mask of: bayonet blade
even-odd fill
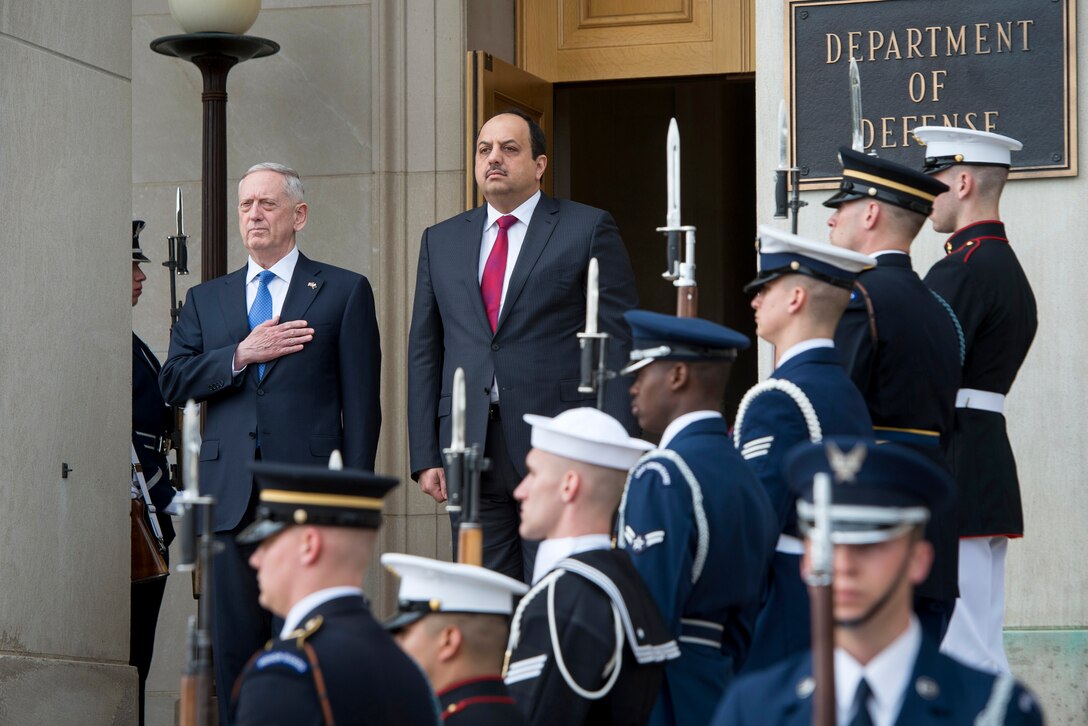
[[[856,59],[851,56],[849,72],[851,99],[852,137],[852,149],[858,152],[865,153],[864,136],[862,126],[862,109],[860,77]]]
[[[466,396],[465,377],[464,370],[458,366],[454,375],[451,406],[451,429],[452,427],[450,450],[457,453],[465,451],[465,426]]]
[[[671,118],[667,135],[667,204],[666,227],[674,228],[681,226],[680,199],[680,137],[676,118]]]
[[[779,109],[779,155],[778,170],[788,170],[788,150],[789,132],[786,103],[784,99],[781,99]]]
[[[184,226],[183,195],[182,188],[178,185],[176,193],[176,237],[185,237]]]

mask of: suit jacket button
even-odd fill
[[[256,439],[256,433],[252,431],[250,432],[248,432],[248,436],[252,439]]]
[[[500,350],[500,345],[496,343],[491,344],[491,350],[496,351]]]
[[[258,388],[256,392],[258,396],[263,396],[265,393],[263,389],[259,388]]]

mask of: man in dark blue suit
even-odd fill
[[[493,467],[482,476],[480,513],[484,535],[484,566],[525,582],[532,576],[535,544],[518,538],[519,512],[511,493],[524,476],[531,429],[522,421],[525,413],[553,416],[567,409],[592,404],[593,395],[579,393],[579,332],[585,328],[587,272],[591,258],[599,260],[599,330],[611,335],[610,366],[614,371],[625,363],[630,337],[621,313],[638,305],[634,277],[624,245],[612,217],[605,211],[543,195],[539,186],[547,164],[543,133],[536,123],[518,110],[495,115],[480,129],[475,152],[475,178],[487,204],[426,229],[421,241],[409,346],[409,427],[411,472],[423,491],[440,503],[447,498],[441,450],[451,442],[450,408],[453,373],[460,366],[466,375],[466,443],[481,444]],[[627,393],[617,384],[609,388],[606,410],[632,430]]]
[[[170,352],[159,379],[165,399],[176,406],[191,398],[208,404],[200,458],[200,489],[217,500],[213,525],[226,551],[216,558],[213,584],[216,679],[222,723],[227,724],[226,699],[247,657],[269,637],[272,618],[258,606],[256,578],[247,564],[249,549],[235,545],[233,536],[252,521],[256,494],[248,466],[254,460],[324,465],[333,450],[341,450],[347,467],[373,470],[381,418],[379,399],[380,351],[372,289],[367,279],[359,274],[308,259],[297,250],[295,235],[306,224],[308,211],[298,173],[282,165],[265,163],[252,167],[239,183],[239,228],[250,259],[246,267],[191,289],[172,334]]]
[[[833,554],[834,679],[838,723],[853,726],[916,726],[988,723],[1013,724],[1042,724],[1042,716],[1032,696],[1009,676],[996,677],[969,667],[939,653],[937,643],[924,634],[912,609],[912,589],[924,580],[933,558],[933,546],[923,537],[924,523],[934,509],[947,505],[953,488],[950,475],[926,457],[896,444],[878,445],[867,439],[841,437],[798,446],[787,459],[787,477],[792,491],[800,494],[797,509],[802,530],[811,538],[815,515],[813,484],[815,474],[828,474],[831,482],[830,531]],[[811,653],[800,653],[771,668],[742,677],[733,683],[712,723],[721,726],[760,725],[799,726],[812,724],[814,683]],[[810,566],[811,541],[807,539],[804,566]]]
[[[238,541],[254,549],[250,561],[258,575],[261,603],[284,620],[281,629],[263,648],[252,655],[234,691],[232,710],[237,726],[405,724],[424,726],[438,724],[438,705],[422,671],[394,642],[370,612],[362,587],[381,521],[383,497],[398,484],[396,479],[362,471],[257,461],[251,467],[260,490],[256,521],[238,536]]]
[[[835,344],[848,373],[866,400],[877,439],[902,443],[946,467],[944,453],[952,428],[956,392],[960,384],[963,347],[962,332],[949,304],[930,291],[911,267],[910,246],[932,209],[935,198],[948,189],[944,183],[911,168],[844,148],[840,149],[843,174],[838,192],[823,204],[836,210],[828,221],[831,243],[878,259],[877,266],[858,275],[853,294],[835,333]],[[958,545],[956,511],[951,505],[945,510],[933,512],[926,532],[937,553],[928,579],[916,589],[917,609],[924,630],[939,642],[947,628],[958,592]]]
[[[876,259],[824,243],[810,241],[768,226],[759,227],[758,245],[760,273],[744,290],[752,294],[758,336],[774,346],[775,371],[769,379],[751,388],[742,400],[734,424],[734,443],[767,489],[778,519],[779,533],[766,600],[758,621],[745,671],[759,670],[808,647],[811,640],[808,593],[800,575],[800,558],[803,551],[793,504],[781,467],[787,452],[798,444],[836,435],[873,436],[872,423],[863,397],[843,369],[832,339],[859,272],[876,265]]]
[[[680,643],[681,657],[666,664],[665,678],[651,716],[652,724],[705,724],[746,656],[779,529],[767,493],[729,440],[721,407],[731,361],[749,342],[744,335],[705,320],[634,311],[627,313],[634,341],[626,373],[638,372],[631,389],[632,409],[644,431],[660,436],[659,448],[645,455],[629,474],[617,520],[617,545],[627,550],[649,588],[672,633]]]
[[[132,394],[132,447],[139,462],[163,538],[163,543],[167,548],[175,535],[170,515],[166,513],[174,495],[166,453],[174,423],[171,409],[164,402],[157,381],[161,366],[150,348],[133,331]],[[145,698],[145,685],[152,661],[157,620],[166,585],[166,577],[131,584],[130,596],[130,665],[137,668],[139,680],[139,724],[144,724]],[[132,306],[136,305],[142,293],[142,283],[148,278],[140,268],[141,263],[150,261],[140,248],[139,235],[145,224],[142,220],[133,220],[132,235]],[[168,559],[168,550],[163,554]]]

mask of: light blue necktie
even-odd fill
[[[268,285],[276,276],[271,270],[264,270],[259,273],[259,283],[255,298],[248,315],[250,330],[271,319],[273,310],[272,300]],[[258,363],[258,380],[263,379],[266,363]]]

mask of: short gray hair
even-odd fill
[[[261,171],[271,171],[280,174],[284,180],[284,190],[287,196],[297,202],[302,202],[304,198],[304,189],[303,184],[297,171],[285,165],[273,162],[261,162],[250,167],[243,175],[239,183],[251,174]]]

